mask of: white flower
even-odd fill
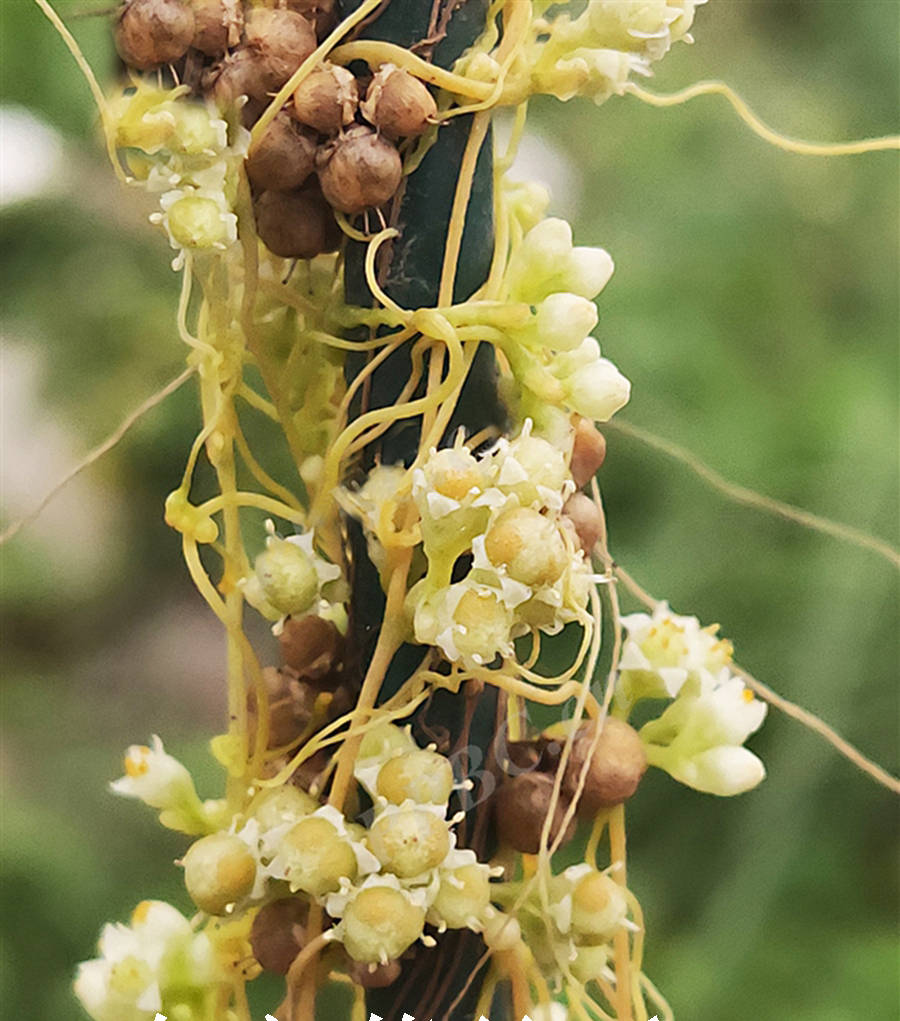
[[[118,794],[139,799],[149,806],[159,809],[176,809],[185,804],[199,802],[191,776],[185,766],[165,751],[161,740],[156,734],[151,737],[151,747],[134,745],[129,747],[124,760],[125,776],[111,784],[111,789]]]
[[[723,671],[718,680],[706,673],[706,684],[699,694],[681,694],[658,719],[647,723],[640,731],[650,764],[666,770],[675,779],[698,790],[722,796],[728,796],[744,792],[759,784],[766,774],[761,761],[741,744],[762,725],[767,709],[740,680]]]
[[[76,995],[95,1021],[152,1021],[157,1012],[165,1012],[167,995],[201,997],[209,988],[225,981],[225,970],[205,933],[194,933],[188,920],[173,907],[163,902],[145,901],[134,910],[131,925],[109,924],[104,927],[99,942],[100,958],[80,964],[74,987]]]
[[[695,694],[705,674],[716,674],[732,660],[732,643],[717,637],[718,625],[702,628],[697,617],[674,614],[665,602],[659,602],[651,615],[640,613],[623,616],[622,623],[627,635],[622,650],[617,696],[628,704],[643,698],[672,698],[678,695],[686,681],[692,677]]]

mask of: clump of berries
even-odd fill
[[[353,215],[384,206],[397,192],[403,176],[401,150],[404,140],[423,135],[438,111],[428,87],[408,72],[386,63],[358,77],[348,69],[323,60],[309,72],[247,153],[246,168],[251,184],[258,235],[274,256],[306,259],[337,249],[341,238],[332,211]],[[233,135],[241,128],[252,128],[277,92],[288,82],[337,22],[337,0],[291,0],[272,6],[232,0],[127,0],[118,17],[115,34],[118,51],[128,66],[141,72],[171,66],[174,78],[211,102]],[[193,234],[184,228],[179,237],[190,248]],[[215,213],[211,208],[191,211],[193,216]]]

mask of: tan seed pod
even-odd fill
[[[365,98],[360,107],[364,117],[388,137],[393,139],[421,135],[437,113],[436,103],[428,89],[418,78],[391,64],[385,64],[375,74],[368,88]]]
[[[356,79],[346,68],[327,63],[313,71],[300,85],[293,95],[293,115],[302,123],[325,135],[333,135],[354,120],[359,101]]]
[[[359,125],[318,150],[316,163],[323,195],[334,208],[349,214],[358,213],[368,208],[381,206],[396,192],[402,177],[402,163],[397,149],[372,129]]]
[[[288,897],[271,902],[260,909],[252,924],[250,935],[252,954],[264,970],[281,975],[287,974],[291,964],[302,948],[308,915],[308,904],[299,897]]]
[[[338,0],[287,0],[285,6],[303,16],[313,24],[317,35],[320,40],[337,25],[339,19]]]
[[[309,21],[292,10],[254,7],[247,16],[245,26],[245,40],[247,47],[258,56],[268,90],[274,92],[282,87],[305,59],[315,50],[317,43],[315,33]]]
[[[593,501],[583,493],[574,493],[563,507],[561,523],[572,528],[576,541],[586,555],[590,556],[602,534],[603,528],[602,516],[600,511]]]
[[[243,10],[238,0],[191,0],[194,16],[194,34],[191,46],[206,55],[213,57],[222,55],[226,50],[238,44],[243,23]]]
[[[204,86],[220,110],[226,112],[234,108],[242,97],[249,97],[250,101],[242,108],[242,116],[247,109],[252,108],[254,112],[254,122],[262,111],[268,96],[265,74],[258,56],[253,52],[245,48],[240,48],[230,55],[220,64],[210,70],[204,80]]]
[[[587,485],[602,465],[606,455],[606,439],[589,419],[580,416],[576,423],[570,468],[576,487],[580,489]]]
[[[504,782],[494,796],[494,808],[498,839],[504,844],[522,853],[537,854],[539,850],[541,834],[549,809],[554,783],[553,775],[545,773],[523,773]],[[549,837],[551,844],[559,834],[568,800],[561,793],[555,809]],[[565,844],[574,836],[575,822],[574,817],[565,829],[561,844]]]
[[[343,655],[344,639],[337,627],[332,622],[312,614],[301,617],[290,618],[285,622],[279,638],[281,653],[285,665],[296,671],[300,678],[310,681],[316,681],[334,675]]]
[[[393,960],[383,964],[368,964],[348,959],[348,975],[354,983],[367,989],[384,988],[393,984],[400,977],[401,969],[399,961]]]
[[[245,164],[249,179],[257,187],[264,190],[289,191],[300,187],[313,172],[316,152],[316,143],[311,133],[305,131],[284,111],[280,111],[250,152]]]
[[[591,750],[596,734],[594,722],[581,726],[575,736],[570,758],[563,779],[563,790],[571,799],[575,796],[585,762],[589,760],[584,786],[577,808],[579,818],[591,819],[603,809],[623,802],[633,795],[647,767],[647,759],[643,744],[636,730],[623,720],[609,716],[605,721],[595,748]]]
[[[194,17],[191,7],[181,0],[129,0],[122,12],[115,28],[115,45],[122,59],[131,67],[144,70],[179,60],[187,51],[194,36]]]
[[[328,206],[313,189],[294,192],[264,191],[254,203],[258,236],[272,253],[283,258],[297,258],[310,259],[329,249],[333,217]]]
[[[312,717],[317,691],[299,680],[291,671],[266,666],[262,672],[268,695],[269,731],[267,748],[284,747],[294,742],[304,730]],[[257,716],[255,695],[251,692],[247,700],[251,739],[255,732]]]

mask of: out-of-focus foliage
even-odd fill
[[[555,150],[578,194],[555,196],[575,222],[577,241],[608,246],[618,269],[600,304],[603,348],[635,382],[629,419],[688,446],[737,481],[897,541],[897,155],[817,160],[778,152],[746,132],[721,100],[709,98],[663,112],[623,99],[603,106],[535,102],[531,124]],[[172,862],[184,846],[135,806],[114,800],[104,785],[119,773],[118,751],[155,730],[207,780],[206,797],[218,793],[203,741],[220,725],[222,643],[179,566],[178,543],[162,522],[162,500],[177,481],[196,417],[190,385],[147,417],[102,464],[52,527],[34,525],[3,550],[3,969],[0,998],[9,1017],[76,1018],[69,985],[75,962],[90,956],[102,921],[124,917],[139,898],[180,896]],[[646,966],[684,1021],[841,1020],[896,1017],[895,934],[897,904],[894,801],[798,725],[774,713],[753,743],[770,770],[761,789],[732,801],[713,800],[651,774],[630,810],[631,883],[644,904],[650,934]],[[4,9],[2,102],[23,105],[61,130],[67,140],[62,192],[0,210],[5,375],[18,400],[8,404],[3,440],[8,471],[28,472],[35,502],[60,474],[40,439],[67,436],[66,460],[99,440],[133,406],[178,370],[183,354],[173,329],[177,285],[166,246],[104,164],[87,91],[59,40],[32,4],[19,0]],[[898,581],[888,564],[871,555],[726,502],[683,469],[612,432],[602,477],[614,553],[645,585],[683,611],[721,622],[742,663],[791,698],[822,714],[878,760],[895,767]],[[702,77],[725,77],[768,120],[793,135],[835,140],[891,132],[898,124],[897,6],[878,2],[713,2],[697,16],[697,46],[672,52],[651,87],[671,90]],[[113,71],[103,18],[74,23],[101,78]]]

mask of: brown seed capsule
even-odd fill
[[[554,777],[545,773],[534,772],[521,774],[504,782],[496,792],[494,808],[498,837],[502,843],[522,853],[537,854],[539,850],[541,834],[549,809],[554,783]],[[549,837],[551,843],[555,840],[560,831],[568,800],[561,793],[555,809]],[[573,837],[575,830],[575,821],[573,817],[566,828],[561,843],[565,844]]]
[[[134,68],[145,70],[180,59],[190,46],[194,35],[194,17],[191,7],[181,0],[129,0],[122,13],[115,28],[115,45],[124,62]]]
[[[283,662],[305,680],[316,681],[334,675],[342,657],[344,645],[344,639],[337,627],[332,622],[312,614],[302,617],[290,618],[285,622],[279,640]]]
[[[317,43],[315,33],[310,23],[302,16],[291,10],[256,7],[247,15],[245,27],[246,46],[258,55],[268,91],[274,92],[281,88],[307,57],[315,50]]]
[[[643,744],[636,730],[623,720],[608,717],[592,752],[591,747],[595,739],[595,724],[589,723],[580,727],[575,737],[571,755],[563,779],[563,789],[570,798],[574,798],[585,762],[589,760],[585,783],[577,808],[579,818],[591,819],[602,809],[625,802],[634,793],[647,767],[647,759]]]
[[[570,526],[574,531],[576,540],[586,555],[590,556],[602,534],[603,528],[602,516],[600,511],[593,501],[583,493],[574,493],[563,507],[561,523]]]
[[[402,163],[397,149],[372,129],[359,125],[320,149],[317,155],[317,168],[322,191],[327,201],[335,208],[346,213],[359,213],[367,208],[381,206],[396,192],[402,177]]]
[[[418,78],[391,64],[384,64],[374,76],[368,88],[365,99],[360,106],[363,116],[389,138],[394,139],[420,135],[427,129],[430,119],[435,117],[437,110],[435,101],[428,89]]]
[[[249,179],[254,185],[263,190],[288,191],[298,188],[307,180],[314,168],[316,143],[311,133],[305,131],[284,111],[280,111],[248,155],[245,165]]]
[[[292,671],[266,667],[262,672],[268,695],[269,731],[268,748],[284,747],[295,741],[303,731],[311,719],[317,694],[316,690],[299,680]],[[247,701],[251,736],[255,733],[256,717],[256,697],[251,693]]]
[[[575,426],[575,434],[570,469],[577,488],[581,489],[592,479],[604,462],[606,453],[606,439],[590,420],[580,416]]]
[[[338,0],[287,0],[286,7],[300,14],[313,24],[317,35],[321,40],[339,21]]]
[[[283,258],[297,258],[310,259],[329,249],[331,234],[330,222],[334,219],[328,206],[313,189],[293,192],[264,191],[255,202],[256,225],[259,237],[272,253]]]
[[[207,56],[218,56],[238,44],[243,21],[243,13],[241,5],[235,0],[193,0],[192,4],[195,24],[192,46]]]
[[[385,964],[370,964],[354,961],[348,957],[348,975],[354,983],[367,989],[384,988],[393,984],[400,977],[401,969],[399,961],[395,960],[389,961]]]
[[[295,91],[293,99],[293,114],[301,122],[326,135],[334,134],[353,121],[359,101],[356,79],[351,72],[341,66],[325,63],[310,74]]]
[[[250,97],[251,102],[243,108],[246,109],[252,105],[259,110],[253,120],[258,117],[268,96],[264,73],[258,56],[244,47],[237,50],[209,72],[204,82],[205,89],[210,93],[219,109],[224,112],[233,109],[241,97]]]
[[[302,948],[304,940],[304,930],[308,915],[308,905],[298,897],[287,897],[270,903],[262,907],[254,919],[251,929],[250,940],[253,956],[266,971],[282,975],[287,973],[293,961]]]

